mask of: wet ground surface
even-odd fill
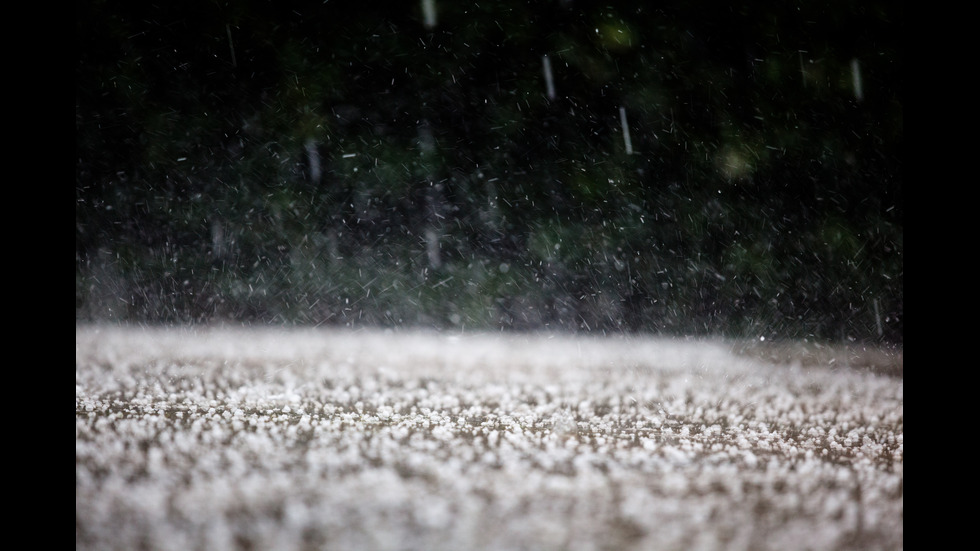
[[[76,549],[813,549],[903,549],[903,384],[900,353],[881,351],[859,355],[843,349],[767,348],[707,340],[397,332],[211,328],[198,330],[76,326]]]

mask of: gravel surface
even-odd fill
[[[885,352],[892,369],[848,367],[849,354],[830,355],[833,361],[779,354],[745,353],[746,347],[714,340],[574,336],[541,334],[516,335],[252,328],[152,328],[76,325],[76,550],[148,549],[527,550],[655,549],[660,550],[903,549],[903,385],[900,354]]]

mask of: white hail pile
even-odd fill
[[[195,330],[76,326],[76,549],[446,549],[780,549],[901,549],[903,545],[903,380],[858,370],[769,364],[733,355],[722,341],[542,335],[444,335],[428,333],[211,328]]]

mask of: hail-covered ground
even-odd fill
[[[109,326],[76,326],[76,549],[587,550],[620,549],[696,550],[903,549],[903,384],[900,351],[889,369],[869,369],[854,355],[745,354],[720,340],[608,337],[238,328],[161,329]]]

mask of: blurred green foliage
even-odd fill
[[[717,11],[682,2],[437,2],[437,26],[427,29],[416,2],[175,2],[151,4],[102,0],[76,6],[76,320],[106,319],[141,322],[248,322],[605,331],[903,341],[902,54],[903,6],[893,3],[800,2],[735,4]],[[633,153],[626,152],[619,108],[627,115]],[[543,61],[548,55],[556,97],[548,97]]]

